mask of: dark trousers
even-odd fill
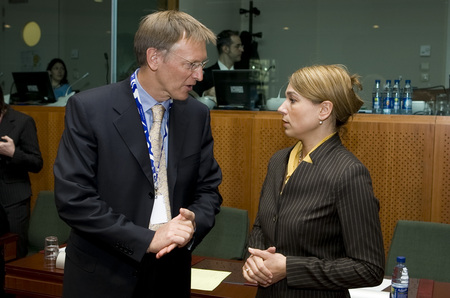
[[[17,257],[21,258],[26,256],[28,252],[28,234],[30,214],[30,198],[27,199],[12,205],[4,207],[6,212],[10,228],[10,232],[17,234],[19,237],[17,245]]]

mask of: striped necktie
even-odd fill
[[[152,107],[153,121],[150,131],[150,139],[154,161],[155,168],[157,172],[157,179],[155,187],[155,198],[149,228],[152,230],[156,230],[163,224],[171,219],[170,203],[169,196],[167,178],[166,160],[162,142],[161,129],[162,121],[165,109],[163,105],[158,104]],[[165,215],[158,212],[165,212]],[[161,220],[161,218],[165,218],[167,220]]]

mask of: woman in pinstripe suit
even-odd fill
[[[366,167],[342,145],[338,130],[346,123],[350,116],[358,111],[363,102],[355,92],[355,88],[362,89],[357,75],[350,75],[343,65],[317,65],[300,69],[291,76],[286,92],[286,99],[278,110],[283,116],[282,121],[286,135],[300,140],[294,147],[281,150],[271,158],[261,193],[258,213],[249,240],[249,255],[243,268],[243,275],[249,282],[258,283],[258,297],[350,297],[347,289],[378,285],[384,277],[384,250],[379,215],[379,201],[374,197],[370,175]]]
[[[43,167],[43,161],[39,147],[36,128],[34,120],[29,116],[11,108],[4,102],[3,93],[0,87],[0,203],[5,209],[8,219],[10,227],[10,231],[19,235],[17,250],[17,257],[23,257],[27,255],[28,233],[30,210],[31,185],[28,174],[30,172],[38,173]]]

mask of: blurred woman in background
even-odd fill
[[[72,92],[72,91],[67,78],[67,69],[65,64],[63,60],[58,58],[53,58],[47,66],[47,70],[50,76],[52,85],[56,99]]]

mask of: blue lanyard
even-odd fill
[[[140,117],[147,143],[151,164],[153,175],[154,184],[156,189],[158,188],[158,178],[160,162],[159,161],[158,166],[156,169],[154,155],[152,151],[152,146],[150,140],[149,130],[140,98],[136,82],[137,69],[130,77],[130,83],[132,91]],[[168,121],[166,121],[164,128],[160,154],[159,160],[161,160],[164,148],[165,140],[168,134]],[[169,109],[170,109],[172,105],[170,102]]]

